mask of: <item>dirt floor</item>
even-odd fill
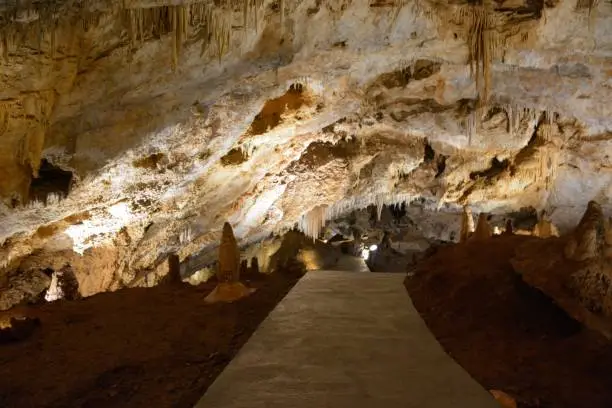
[[[508,237],[494,237],[485,244],[458,245],[440,248],[436,254],[419,264],[413,277],[407,278],[406,285],[415,305],[432,331],[449,354],[486,388],[501,390],[515,397],[521,407],[586,408],[612,408],[612,344],[599,334],[583,328],[552,303],[547,297],[523,283],[513,271],[509,262],[517,246],[533,237],[512,236]]]
[[[248,286],[258,288],[254,294],[233,304],[205,305],[204,298],[215,286],[213,282],[194,287],[186,284],[145,289],[129,289],[98,295],[78,301],[63,301],[11,310],[8,315],[39,317],[41,324],[30,338],[19,342],[0,345],[0,408],[51,407],[55,408],[94,407],[156,407],[192,407],[267,315],[297,281],[300,274],[278,274],[246,281]],[[7,316],[0,313],[0,321]]]

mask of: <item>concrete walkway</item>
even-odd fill
[[[349,255],[342,254],[339,258],[338,261],[330,270],[335,271],[340,271],[363,272],[371,272],[363,258]]]
[[[500,408],[496,401],[449,357],[443,351],[414,308],[403,285],[404,275],[321,271],[308,273],[266,319],[239,353],[212,385],[196,407],[201,408],[362,408]]]

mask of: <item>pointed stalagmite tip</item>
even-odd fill
[[[233,229],[230,223],[229,222],[225,222],[223,226],[223,236],[227,236],[231,235],[232,237],[234,236]]]

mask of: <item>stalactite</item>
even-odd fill
[[[280,6],[280,37],[283,38],[284,34],[284,30],[285,10],[285,0],[279,0]]]
[[[120,10],[124,27],[127,31],[133,49],[152,38],[158,38],[166,34],[172,34],[171,49],[171,59],[173,68],[177,66],[183,44],[193,31],[197,32],[196,39],[202,41],[202,56],[213,43],[216,47],[216,56],[221,59],[229,50],[231,45],[232,21],[236,0],[221,0],[217,2],[198,2],[189,4],[161,5],[145,7],[130,7],[130,2],[125,2],[113,11]],[[56,32],[60,26],[64,27],[73,26],[79,27],[85,32],[99,23],[102,11],[88,9],[86,6],[74,7],[73,3],[44,2],[44,3],[29,3],[8,8],[2,12],[0,19],[3,23],[0,29],[0,52],[7,61],[10,53],[29,37],[29,30],[35,30],[40,45],[43,41],[47,32],[50,36],[50,51],[53,57],[56,49]],[[255,20],[255,31],[259,30],[259,15],[264,7],[264,0],[242,0],[244,27],[245,35],[251,25],[250,21]],[[30,9],[38,13],[40,18],[33,24],[23,24],[16,21],[18,13],[25,7],[26,11]],[[281,17],[284,21],[285,0],[283,0]]]
[[[382,212],[382,205],[386,205],[388,206],[409,203],[413,200],[414,197],[405,193],[381,193],[377,194],[371,194],[359,196],[355,196],[350,198],[341,200],[328,207],[325,214],[325,220],[332,220],[352,211],[366,208],[372,205],[376,205]]]
[[[477,129],[478,123],[477,112],[475,108],[467,115],[466,122],[466,131],[468,138],[468,146],[471,146],[474,139],[477,135]]]
[[[470,5],[460,7],[457,14],[458,19],[464,22],[467,26],[467,39],[469,54],[468,59],[471,75],[474,79],[479,97],[479,102],[481,106],[485,106],[488,100],[491,88],[491,69],[493,60],[502,48],[502,42],[501,38],[495,29],[499,23],[499,19],[494,12],[490,11],[486,3],[483,5]]]
[[[319,236],[323,227],[325,226],[326,218],[326,214],[327,206],[316,206],[305,214],[302,217],[299,224],[299,228],[306,236],[311,237],[314,242]]]

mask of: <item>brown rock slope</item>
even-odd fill
[[[417,266],[414,276],[407,278],[406,285],[415,305],[436,337],[448,353],[487,389],[501,390],[516,398],[520,407],[591,408],[609,408],[612,404],[612,344],[599,333],[585,329],[543,294],[523,282],[513,270],[511,260],[520,245],[535,246],[549,240],[520,236],[499,236],[483,242],[476,242],[440,248],[437,253]],[[546,253],[537,255],[546,263]]]
[[[609,229],[599,204],[591,200],[579,224],[571,234],[560,239],[549,239],[521,245],[517,250],[512,263],[515,270],[520,273],[526,282],[542,291],[573,317],[591,328],[600,332],[609,339],[612,339],[612,259],[609,255],[609,250],[612,246],[608,237]]]

